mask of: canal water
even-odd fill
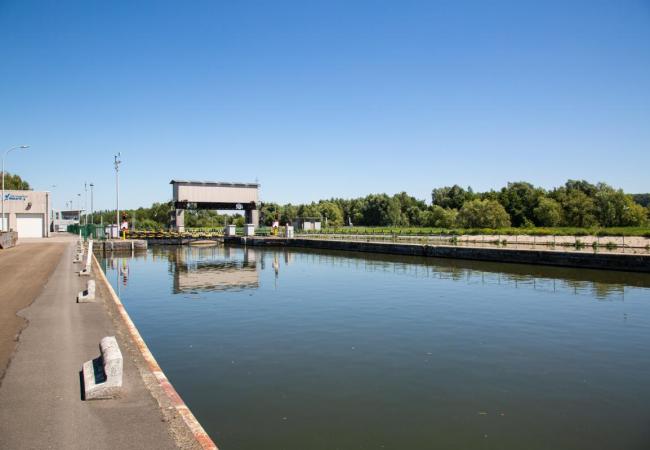
[[[103,267],[159,364],[201,423],[222,450],[274,449],[650,449],[650,275],[351,253],[314,252],[306,250],[176,246],[150,248],[146,253],[105,258]]]

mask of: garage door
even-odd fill
[[[35,237],[43,237],[43,214],[16,214],[18,238]]]

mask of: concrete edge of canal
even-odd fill
[[[650,255],[631,254],[574,252],[558,250],[537,250],[502,248],[490,248],[432,245],[404,243],[389,243],[295,238],[291,239],[281,238],[247,237],[227,237],[224,241],[242,245],[261,246],[276,246],[306,248],[375,253],[442,258],[448,258],[494,262],[543,265],[578,268],[650,273]]]
[[[166,418],[171,422],[180,417],[184,426],[202,449],[207,450],[218,450],[218,448],[170,382],[152,354],[106,276],[94,254],[93,261],[97,275],[97,281],[107,291],[110,301],[106,300],[107,305],[115,314],[114,319],[124,328],[129,339],[142,358],[144,365],[138,364],[138,368],[146,386],[158,403]],[[182,443],[183,437],[173,433],[180,447],[185,447]],[[172,408],[176,415],[170,415]],[[172,422],[171,427],[173,432],[175,427]]]

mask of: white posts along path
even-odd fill
[[[88,280],[87,285],[87,289],[79,292],[77,299],[77,303],[86,303],[95,301],[95,295],[96,287],[95,280]]]
[[[93,240],[89,240],[87,252],[86,266],[83,270],[79,272],[80,277],[81,276],[89,276],[91,272],[92,261],[93,247]]]
[[[119,395],[121,391],[123,379],[123,358],[117,342],[114,336],[109,336],[101,339],[100,344],[100,357],[96,359],[87,361],[83,365],[84,388],[85,400],[102,399],[108,399],[113,398]]]

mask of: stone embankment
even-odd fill
[[[110,252],[134,251],[139,250],[146,250],[148,246],[147,241],[142,239],[108,239],[110,240],[99,241],[95,241],[94,252],[98,254],[104,254]]]
[[[495,262],[534,264],[580,268],[641,272],[650,273],[650,254],[638,254],[610,253],[594,251],[590,252],[567,251],[561,248],[549,249],[522,249],[489,247],[445,245],[433,245],[409,243],[356,241],[306,238],[286,239],[282,238],[239,237],[228,237],[225,242],[255,246],[282,246],[360,252],[383,253],[388,254],[463,259]]]

